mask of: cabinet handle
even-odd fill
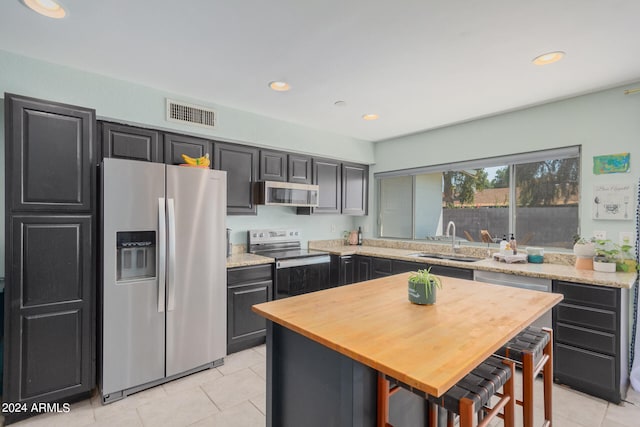
[[[158,267],[158,312],[164,312],[165,308],[165,294],[166,254],[166,215],[165,208],[166,210],[165,198],[158,198],[158,260],[159,258]]]
[[[174,199],[170,198],[167,201],[168,225],[168,248],[169,246],[168,255],[169,260],[168,283],[168,294],[167,311],[173,311],[176,305],[175,298],[175,279],[176,257],[176,244],[175,221],[175,210]]]

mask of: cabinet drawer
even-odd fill
[[[554,375],[563,383],[595,395],[607,396],[615,392],[617,385],[616,360],[614,357],[558,343],[555,347]]]
[[[619,289],[610,288],[572,283],[570,282],[556,281],[554,292],[562,293],[564,296],[564,302],[569,303],[601,307],[618,308],[618,295]]]
[[[272,264],[265,264],[265,265],[241,267],[232,268],[227,270],[227,285],[231,286],[238,283],[252,282],[272,279]]]
[[[561,323],[557,323],[555,331],[555,335],[556,341],[582,348],[612,355],[616,355],[617,342],[615,334],[597,331],[577,326]]]
[[[615,332],[617,323],[616,318],[616,313],[613,311],[589,307],[585,307],[572,304],[560,303],[556,309],[556,318],[557,322],[565,322],[587,327],[600,329],[606,331]]]

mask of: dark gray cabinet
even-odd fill
[[[212,144],[209,140],[184,135],[170,134],[164,134],[164,159],[166,164],[178,165],[185,163],[182,154],[185,154],[190,157],[194,158],[198,158],[205,155],[208,152],[211,157],[212,151]]]
[[[307,184],[312,184],[312,157],[298,154],[288,154],[288,182]]]
[[[287,180],[287,172],[288,168],[287,159],[287,154],[282,152],[266,150],[260,150],[260,160],[259,179],[262,181],[278,181],[283,182]]]
[[[366,215],[368,210],[368,166],[358,164],[342,163],[342,175],[341,179],[342,189],[342,205],[341,210],[342,214],[351,215]]]
[[[367,256],[363,256],[357,255],[355,258],[355,273],[358,282],[369,280],[371,279],[371,274],[372,258]]]
[[[7,181],[6,230],[7,247],[6,256],[4,382],[3,402],[38,403],[65,401],[90,393],[95,384],[95,368],[96,244],[96,123],[94,110],[7,94],[5,100],[6,122],[5,148]],[[5,414],[8,424],[29,414]]]
[[[272,264],[232,268],[227,270],[227,287],[228,291],[227,312],[227,353],[229,354],[264,343],[266,334],[266,320],[252,311],[251,306],[272,300],[273,285]]]
[[[390,259],[373,257],[371,260],[372,265],[371,266],[371,278],[374,279],[389,276],[393,274],[392,260]]]
[[[341,172],[340,163],[334,160],[318,159],[314,158],[312,164],[312,182],[319,186],[319,205],[313,209],[313,213],[332,213],[337,214],[341,213]]]
[[[621,312],[627,310],[627,302],[622,297],[622,289],[597,286],[561,281],[553,281],[553,291],[564,295],[564,300],[553,309],[554,347],[554,376],[556,381],[592,395],[617,403],[621,402],[626,393],[622,385],[622,375],[624,353],[629,350],[625,337],[620,331],[626,331],[627,316],[622,316]]]
[[[251,147],[233,144],[218,142],[214,142],[214,169],[223,170],[227,172],[227,215],[257,215],[257,209],[254,190],[254,182],[256,182],[258,177],[259,153],[257,149]]]
[[[164,160],[161,135],[159,131],[120,124],[108,122],[101,122],[101,137],[102,153],[103,157],[118,158],[162,163]]]

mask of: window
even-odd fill
[[[572,248],[573,237],[579,231],[579,147],[569,147],[560,149],[443,165],[431,166],[409,170],[376,173],[379,198],[378,236],[383,237],[424,240],[446,240],[444,236],[447,224],[452,220],[456,225],[456,239],[471,242],[482,242],[495,241],[514,233],[520,245]]]

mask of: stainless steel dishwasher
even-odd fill
[[[492,284],[501,285],[537,291],[548,292],[552,292],[552,281],[549,279],[545,279],[522,276],[512,274],[475,270],[474,273],[474,280]],[[549,310],[531,324],[535,326],[552,328],[552,312]]]

